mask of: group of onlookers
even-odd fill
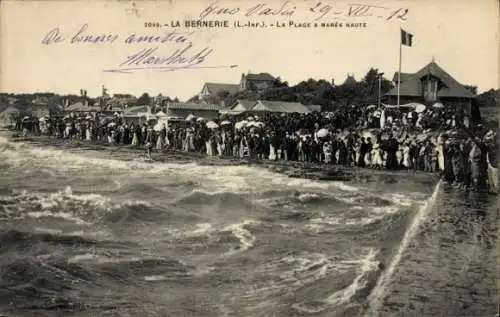
[[[96,114],[75,116],[24,119],[17,122],[16,128],[26,133],[45,134],[57,137],[120,145],[128,145],[151,150],[163,151],[168,149],[189,152],[205,153],[210,156],[310,162],[328,164],[337,164],[382,169],[407,169],[441,174],[445,180],[458,186],[477,188],[488,186],[496,191],[498,187],[496,154],[497,150],[496,132],[467,129],[454,119],[441,119],[441,125],[454,130],[439,133],[436,129],[423,130],[421,121],[423,116],[398,113],[393,110],[384,120],[384,129],[367,130],[373,123],[369,116],[360,112],[351,112],[299,114],[281,114],[263,113],[237,118],[223,118],[210,128],[203,119],[172,124],[168,127],[154,122],[130,122],[119,116],[107,117]],[[239,124],[243,119],[246,124]]]

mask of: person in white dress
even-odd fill
[[[377,140],[373,146],[372,157],[372,167],[374,167],[378,168],[382,167],[383,163],[382,159],[382,155],[380,147],[380,142],[378,141]]]
[[[323,151],[325,160],[325,164],[331,164],[332,154],[332,146],[331,142],[325,142],[323,146]]]
[[[269,144],[269,160],[274,160],[272,161],[276,160],[277,156],[276,155],[276,151],[271,141]],[[268,138],[271,139],[272,141],[272,138]]]
[[[163,147],[163,141],[159,134],[160,133],[157,133],[158,137],[157,136],[156,149],[157,151],[161,151]]]
[[[402,150],[403,152],[403,164],[404,168],[408,169],[411,167],[410,154],[410,147],[408,143],[405,143]]]
[[[87,125],[86,132],[86,141],[91,141],[92,129],[90,125]]]

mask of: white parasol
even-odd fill
[[[240,121],[235,124],[235,128],[236,130],[240,130],[247,126],[248,122],[249,121],[244,120],[242,121]]]
[[[23,121],[29,120],[31,118],[29,116],[25,116],[23,119]]]
[[[211,121],[210,121],[206,123],[207,128],[211,129],[215,129],[219,127],[215,122]]]
[[[203,117],[200,117],[196,119],[197,122],[201,122],[205,120]]]
[[[221,125],[229,125],[232,123],[229,121],[225,120],[221,122]]]
[[[444,105],[441,103],[438,102],[434,104],[433,107],[434,108],[444,108]]]
[[[367,106],[366,110],[367,108],[367,110],[376,108],[378,106],[374,105],[370,105],[368,106]]]
[[[426,106],[422,104],[418,104],[417,106],[416,104],[415,111],[415,112],[420,113],[424,112],[426,108]]]
[[[319,138],[323,138],[325,137],[329,134],[329,130],[324,128],[320,129],[317,133],[317,135]]]

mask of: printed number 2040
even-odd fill
[[[144,25],[144,27],[148,28],[149,27],[161,27],[160,23],[156,22],[145,22]]]

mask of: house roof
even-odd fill
[[[0,118],[7,118],[12,114],[17,114],[21,112],[18,108],[12,106],[8,106],[8,107],[4,109],[4,110],[0,112]]]
[[[178,103],[170,102],[172,103],[168,103],[168,109],[177,110],[177,109],[196,110],[219,111],[219,107],[216,105],[208,104],[188,103]]]
[[[87,105],[80,101],[77,102],[71,105],[64,110],[68,111],[87,112],[89,112],[98,111],[99,109],[98,108]]]
[[[409,73],[405,73],[401,72],[401,74],[400,81],[403,82],[407,81],[413,74]],[[393,82],[397,83],[398,81],[398,73],[400,72],[395,72],[393,79]]]
[[[206,87],[206,88],[210,94],[215,95],[220,92],[225,91],[227,91],[232,94],[233,93],[237,92],[239,90],[240,86],[239,84],[216,83],[205,83],[204,88]]]
[[[127,115],[148,112],[149,108],[148,106],[136,106],[132,107],[126,108],[124,113]]]
[[[421,79],[429,75],[434,76],[440,79],[444,85],[438,92],[438,97],[449,97],[470,98],[474,98],[475,96],[471,91],[466,88],[440,67],[435,62],[431,62],[416,73],[407,77],[405,81],[401,80],[400,91],[400,96],[420,96],[422,86]],[[393,96],[397,95],[398,91],[397,85],[387,94]]]
[[[249,110],[261,111],[265,111],[285,113],[308,113],[312,111],[302,104],[297,102],[270,101],[262,100],[258,100],[256,104]]]
[[[314,112],[321,112],[322,106],[320,105],[305,105],[308,109]]]
[[[264,73],[254,74],[249,73],[244,77],[249,80],[264,81],[275,81],[276,79],[276,78],[268,73]]]
[[[247,110],[248,110],[254,106],[257,102],[257,101],[248,100],[244,99],[239,99],[234,102],[234,104],[229,108],[232,109],[238,105],[238,104],[240,105]]]

